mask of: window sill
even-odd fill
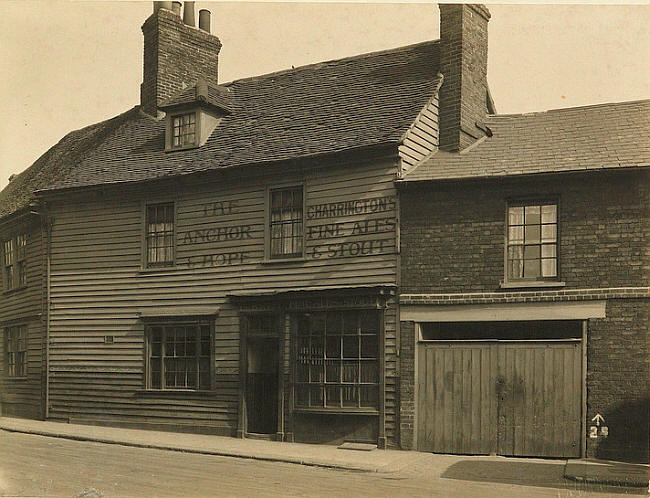
[[[165,149],[165,152],[169,153],[172,152],[182,151],[200,148],[198,144],[191,144],[193,145],[189,145],[177,147],[170,147]]]
[[[177,269],[176,265],[172,265],[168,266],[140,268],[137,273],[140,274],[148,274],[163,273],[168,272],[168,271]]]
[[[163,396],[167,397],[176,396],[195,396],[199,397],[204,396],[210,396],[215,395],[218,391],[210,390],[202,390],[180,389],[141,389],[135,391],[135,394],[141,396]]]
[[[19,293],[19,292],[24,290],[27,289],[27,285],[23,285],[23,286],[18,287],[5,290],[1,293],[4,295],[9,295],[15,293]]]
[[[262,264],[274,264],[278,263],[282,264],[285,263],[300,262],[304,262],[308,259],[303,256],[299,257],[289,258],[275,258],[271,259],[267,258],[261,261]]]
[[[531,288],[554,288],[565,287],[567,283],[560,281],[514,281],[510,282],[500,282],[500,289],[508,289]]]
[[[366,415],[375,416],[379,415],[379,410],[372,408],[313,408],[293,407],[293,413],[320,414],[329,414],[336,415],[334,414],[347,415]]]

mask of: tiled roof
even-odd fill
[[[439,43],[435,41],[306,66],[263,76],[239,80],[220,86],[229,90],[232,112],[223,118],[206,143],[201,148],[164,153],[164,121],[155,122],[142,114],[134,114],[64,178],[58,178],[45,190],[148,180],[255,163],[264,163],[337,152],[376,145],[398,143],[422,108],[426,105],[436,88],[439,62]]]
[[[228,87],[222,86],[215,87],[210,85],[206,85],[207,94],[204,99],[199,94],[197,84],[187,88],[169,99],[160,106],[162,108],[169,108],[197,102],[203,100],[209,104],[229,112],[231,111],[230,94]]]
[[[0,218],[4,217],[27,207],[34,199],[34,192],[64,178],[74,167],[94,150],[116,129],[129,120],[140,115],[139,109],[135,108],[114,118],[69,133],[45,153],[27,169],[15,177],[0,193]]]
[[[491,177],[612,168],[639,167],[650,166],[650,100],[596,105],[562,109],[526,114],[489,116],[484,123],[492,132],[492,137],[486,137],[461,153],[438,151],[425,159],[404,177],[403,182],[452,179]]]

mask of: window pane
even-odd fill
[[[337,358],[337,359],[341,357],[341,336],[338,335],[334,336],[329,336],[329,334],[326,338],[326,357],[329,358]]]
[[[358,335],[359,331],[359,316],[358,312],[353,311],[351,312],[343,312],[343,333],[345,334]]]
[[[523,278],[523,260],[519,259],[508,260],[508,278],[514,279]]]
[[[344,407],[357,407],[359,404],[359,397],[358,392],[359,394],[359,388],[355,386],[344,386],[341,388],[342,394],[342,401]]]
[[[542,225],[542,242],[555,242],[556,240],[556,225],[552,224],[554,225]]]
[[[556,205],[544,205],[541,209],[541,223],[556,223],[557,219],[556,209]]]
[[[509,225],[523,225],[524,221],[524,208],[519,206],[515,207],[509,207]]]
[[[379,313],[375,311],[362,311],[360,314],[360,324],[362,333],[379,333]]]
[[[524,251],[524,259],[528,260],[529,259],[539,259],[541,256],[540,251],[540,247],[539,245],[535,245],[533,246],[525,246]]]
[[[153,358],[150,360],[151,376],[151,388],[161,388],[161,379],[160,375],[161,371],[161,362],[160,358]]]
[[[540,260],[524,260],[524,278],[534,278],[540,276]]]
[[[359,375],[359,361],[342,361],[342,383],[359,383],[360,378]]]
[[[377,386],[360,386],[360,405],[363,407],[376,407],[378,403],[378,390]]]
[[[554,244],[544,244],[543,246],[542,244],[541,256],[545,258],[552,258],[556,257],[556,245]]]
[[[363,383],[378,383],[377,366],[377,362],[374,360],[363,360],[360,362],[361,366],[361,377],[360,381]]]
[[[324,334],[325,330],[325,313],[314,313],[312,317],[311,327],[311,331],[312,335],[320,335]]]
[[[341,390],[340,386],[326,386],[326,406],[331,407],[341,407],[341,400],[340,398],[341,394]]]
[[[360,337],[358,336],[343,336],[343,358],[359,358],[359,341]]]
[[[510,243],[523,243],[524,239],[524,227],[522,226],[509,227],[509,239],[508,239]]]
[[[310,382],[315,383],[321,383],[324,381],[323,370],[323,360],[312,360],[310,367]]]
[[[326,379],[325,379],[327,383],[337,383],[341,382],[341,367],[340,360],[325,360],[326,372]]]
[[[378,357],[378,337],[375,335],[362,335],[361,338],[361,357],[364,358],[373,358],[373,359]]]
[[[209,371],[210,359],[208,358],[200,358],[199,363],[199,389],[205,390],[209,390],[211,386],[210,385],[210,369]]]
[[[340,313],[335,312],[327,313],[326,325],[327,335],[340,335],[342,330],[342,318]]]
[[[513,259],[523,259],[524,250],[524,246],[520,245],[516,246],[510,246],[508,249],[508,259],[512,260]]]
[[[320,407],[324,406],[324,387],[313,386],[309,388],[310,400],[310,406],[320,406]]]
[[[295,388],[295,405],[301,407],[305,407],[309,406],[308,386],[304,385],[297,385]]]
[[[540,206],[525,206],[525,218],[524,220],[526,225],[533,224],[540,224],[541,220],[541,213]]]
[[[542,277],[553,277],[557,276],[557,266],[556,259],[542,259]]]
[[[540,226],[536,225],[530,226],[526,225],[525,230],[525,241],[527,244],[534,243],[538,243],[540,240]]]

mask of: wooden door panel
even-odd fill
[[[580,457],[581,350],[580,343],[550,343],[532,342],[500,343],[498,349],[498,360],[497,391],[498,401],[497,434],[499,454],[511,456],[568,457]]]
[[[421,345],[418,349],[418,448],[422,451],[468,454],[488,454],[495,452],[495,424],[485,422],[495,419],[496,411],[494,372],[496,372],[496,344],[445,343],[432,345]]]

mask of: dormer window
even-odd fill
[[[223,117],[230,114],[229,93],[226,88],[213,87],[200,80],[195,86],[187,88],[159,107],[166,113],[166,126],[165,151],[170,152],[200,147],[204,145]]]
[[[197,144],[196,121],[196,112],[190,112],[182,115],[172,116],[172,148],[181,148],[190,146],[194,146]]]

